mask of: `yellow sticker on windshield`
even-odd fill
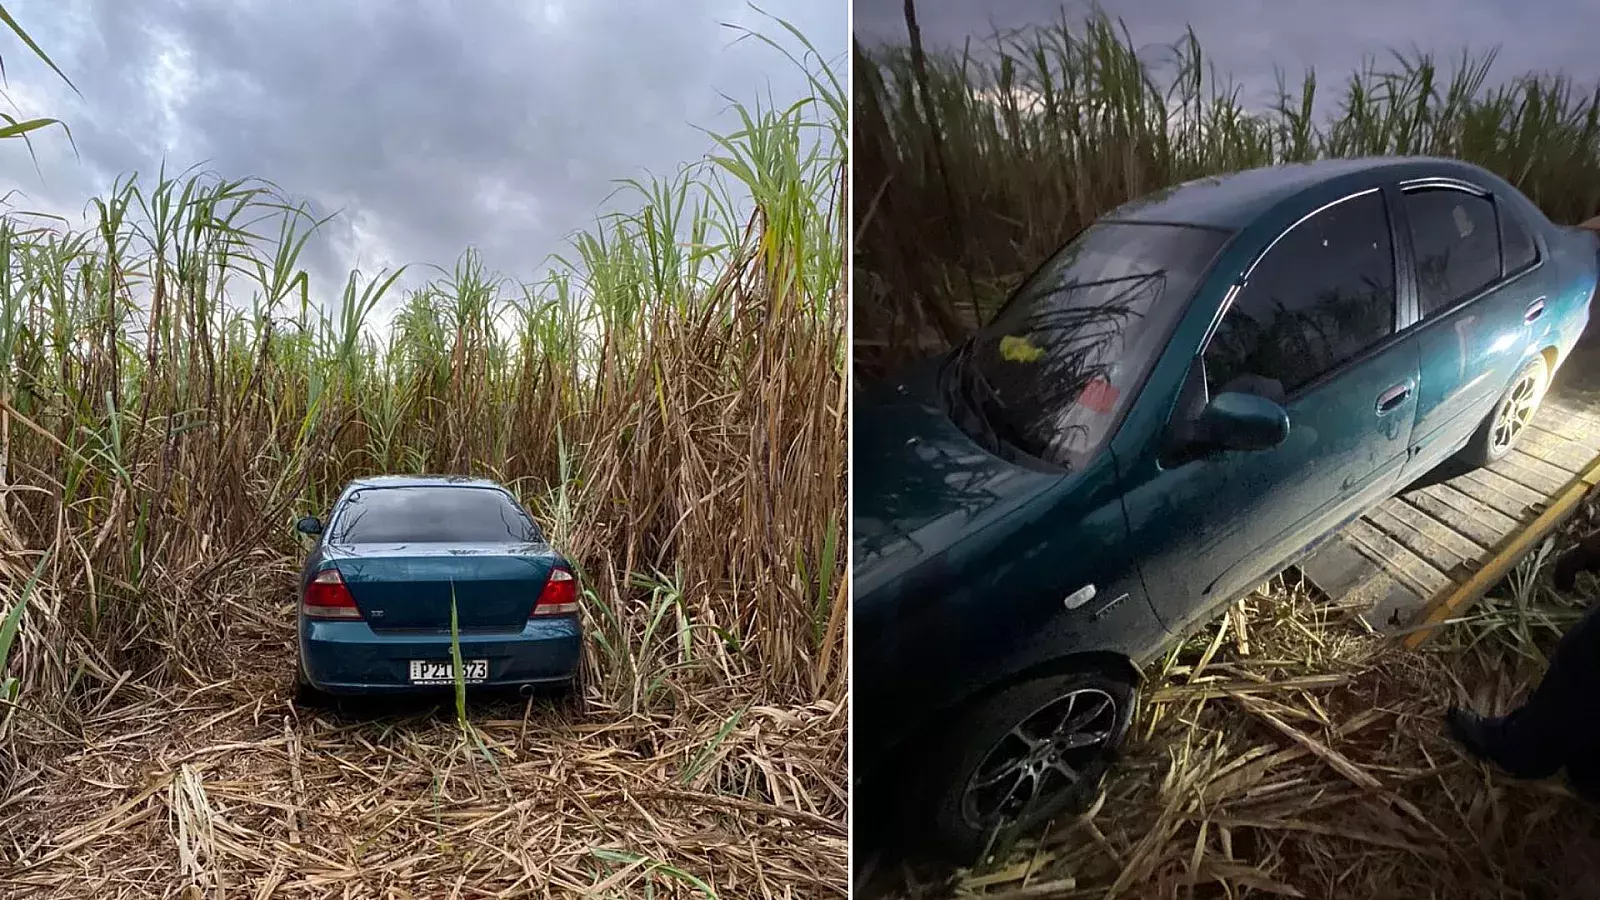
[[[1001,339],[999,346],[1001,356],[1009,362],[1030,363],[1037,362],[1043,355],[1043,350],[1030,342],[1026,337],[1007,335]]]

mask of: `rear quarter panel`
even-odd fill
[[[1550,242],[1552,259],[1557,276],[1553,287],[1558,295],[1551,300],[1560,303],[1550,327],[1554,333],[1549,338],[1560,349],[1560,358],[1564,359],[1587,326],[1591,311],[1591,303],[1600,279],[1600,236],[1595,229],[1600,229],[1600,220],[1592,220],[1583,227],[1558,228]]]
[[[1556,225],[1528,198],[1502,179],[1490,175],[1491,186],[1499,197],[1526,221],[1535,225],[1542,235],[1547,258],[1541,272],[1537,272],[1539,292],[1545,297],[1547,313],[1529,336],[1525,357],[1531,359],[1547,348],[1556,347],[1558,365],[1564,360],[1587,326],[1591,302],[1600,272],[1600,238],[1592,228]]]

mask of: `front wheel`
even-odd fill
[[[970,864],[1093,795],[1127,733],[1136,701],[1135,687],[1124,679],[1088,671],[1022,682],[999,691],[950,724],[951,743],[930,768],[925,790],[931,809],[926,819],[934,842],[955,863]]]
[[[1486,466],[1504,457],[1513,449],[1537,410],[1547,386],[1549,374],[1547,365],[1542,357],[1536,357],[1521,369],[1461,453],[1461,460],[1475,467]]]

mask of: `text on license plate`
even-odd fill
[[[452,660],[410,660],[409,665],[409,680],[414,683],[453,683],[455,679]],[[474,683],[485,681],[488,676],[488,661],[484,659],[463,660],[463,682]]]

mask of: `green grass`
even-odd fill
[[[1275,100],[1261,107],[1248,105],[1243,88],[1215,70],[1191,30],[1178,35],[1165,65],[1148,66],[1123,28],[1100,11],[1079,20],[1064,13],[1052,24],[992,36],[958,52],[930,52],[920,70],[908,46],[856,47],[853,173],[857,198],[853,330],[859,373],[873,375],[954,342],[997,307],[1011,288],[1042,259],[1101,214],[1137,196],[1205,175],[1324,157],[1418,154],[1458,157],[1484,166],[1513,182],[1558,222],[1578,222],[1600,211],[1600,90],[1558,74],[1509,75],[1492,68],[1494,52],[1443,58],[1421,51],[1386,55],[1334,81],[1315,71],[1280,78]]]

